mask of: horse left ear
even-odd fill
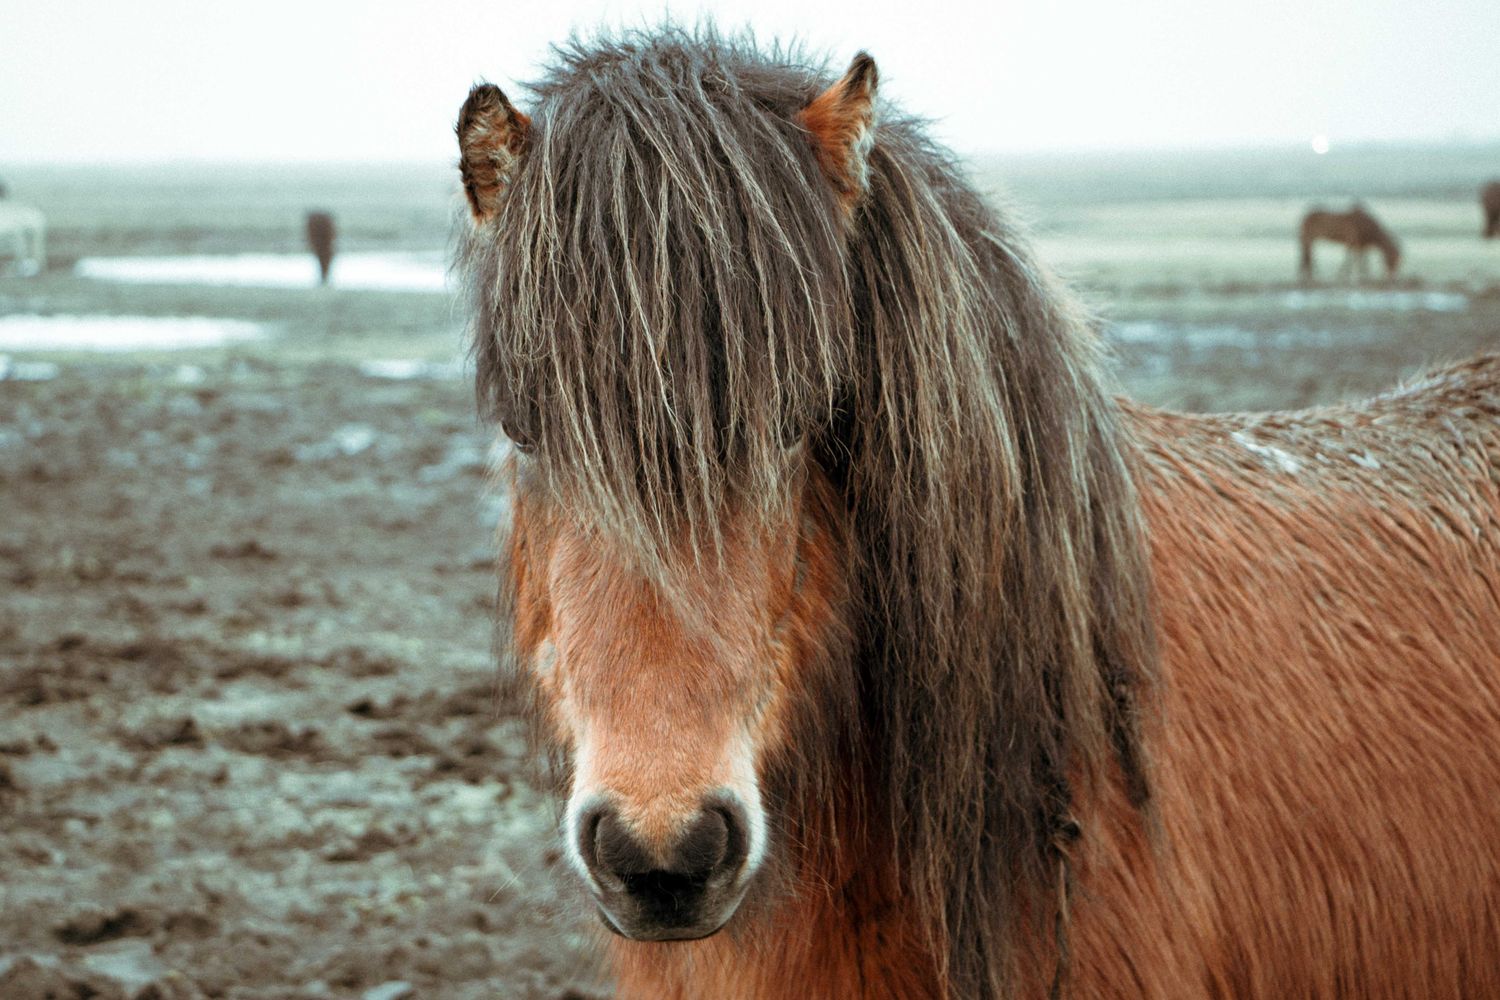
[[[842,78],[807,104],[796,116],[796,120],[807,130],[821,168],[835,188],[846,210],[850,210],[869,187],[869,155],[874,142],[876,120],[875,97],[878,75],[874,60],[866,52],[859,52]]]
[[[466,196],[476,223],[487,221],[498,212],[502,194],[530,134],[531,122],[529,117],[515,108],[496,85],[484,83],[473,86],[461,110],[456,128],[461,153],[460,169]]]

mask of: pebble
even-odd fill
[[[415,989],[411,983],[403,981],[388,981],[365,991],[362,995],[361,1000],[407,1000],[415,995]]]

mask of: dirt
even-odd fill
[[[78,278],[68,258],[103,253],[296,252],[307,203],[338,210],[351,248],[431,250],[444,245],[455,192],[447,164],[438,173],[320,170],[299,189],[280,174],[247,168],[220,179],[156,171],[11,171],[16,195],[37,202],[53,221],[54,266],[38,279],[0,279],[0,314],[226,317],[263,324],[266,339],[230,349],[117,356],[15,352],[43,381],[0,376],[0,1000],[259,998],[590,998],[610,992],[590,959],[598,929],[559,858],[556,807],[524,745],[522,724],[496,697],[492,651],[493,533],[505,503],[486,487],[491,434],[476,421],[470,386],[453,371],[462,307],[443,294],[108,284]],[[1411,273],[1388,302],[1356,289],[1291,287],[1291,226],[1301,201],[1162,202],[1155,188],[1187,180],[1153,170],[1135,179],[1148,199],[1097,205],[1079,191],[1127,197],[1112,164],[1075,189],[1051,165],[1030,174],[1043,233],[1042,252],[1078,282],[1105,322],[1121,387],[1146,401],[1196,410],[1304,406],[1377,391],[1433,362],[1500,348],[1500,249],[1476,240],[1471,205],[1434,189],[1390,208],[1413,235]],[[1249,198],[1263,170],[1242,171],[1230,185],[1216,168],[1199,171],[1202,199],[1219,190]],[[366,361],[395,358],[427,362],[426,377],[398,381],[360,373]]]
[[[395,382],[365,378],[345,365],[286,368],[233,363],[182,386],[175,366],[69,365],[53,382],[0,382],[0,582],[0,975],[0,998],[35,998],[556,997],[601,995],[566,879],[556,877],[555,815],[540,791],[518,721],[496,702],[491,644],[492,528],[502,503],[485,489],[489,435],[474,422],[467,386],[457,380]]]

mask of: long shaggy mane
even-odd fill
[[[853,558],[847,669],[867,760],[858,762],[869,821],[887,829],[904,889],[931,935],[955,997],[1004,995],[1026,919],[1053,914],[1076,785],[1122,778],[1137,804],[1148,797],[1136,719],[1155,661],[1142,528],[1117,407],[1102,385],[1096,340],[1086,322],[1034,261],[1024,239],[977,195],[950,154],[928,141],[921,124],[883,104],[869,164],[870,188],[847,217],[794,116],[833,79],[792,51],[757,52],[750,40],[672,29],[568,45],[534,89],[533,131],[496,220],[473,228],[461,253],[471,292],[479,394],[484,408],[531,451],[528,475],[566,511],[668,581],[676,558],[714,558],[723,511],[784,525],[802,464],[812,460],[834,486]]]

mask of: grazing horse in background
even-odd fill
[[[12,273],[22,276],[35,276],[43,271],[46,263],[45,242],[45,218],[40,211],[32,207],[7,200],[0,200],[0,264]]]
[[[1485,223],[1483,233],[1484,238],[1492,238],[1500,236],[1500,181],[1492,181],[1484,186],[1480,192],[1480,202],[1485,218]]]
[[[1347,212],[1332,212],[1317,208],[1310,210],[1303,218],[1300,229],[1300,275],[1303,280],[1313,279],[1313,244],[1320,239],[1344,245],[1348,251],[1339,273],[1341,278],[1346,280],[1354,270],[1362,281],[1366,276],[1366,251],[1371,248],[1379,250],[1384,259],[1388,281],[1394,278],[1399,267],[1401,255],[1396,239],[1360,204],[1355,203]]]
[[[920,123],[877,101],[876,64],[862,53],[839,80],[714,32],[668,29],[564,47],[524,112],[493,85],[475,86],[458,117],[461,176],[473,219],[462,244],[481,402],[516,446],[500,472],[514,500],[501,560],[501,650],[566,790],[563,850],[604,927],[622,998],[1252,998],[1500,996],[1500,425],[1500,357],[1483,358],[1362,404],[1270,415],[1188,416],[1117,400],[1108,392],[1092,324]]]
[[[333,214],[323,211],[309,211],[306,216],[306,232],[308,245],[318,262],[320,274],[320,284],[327,285],[330,275],[331,266],[335,253],[336,229]]]

